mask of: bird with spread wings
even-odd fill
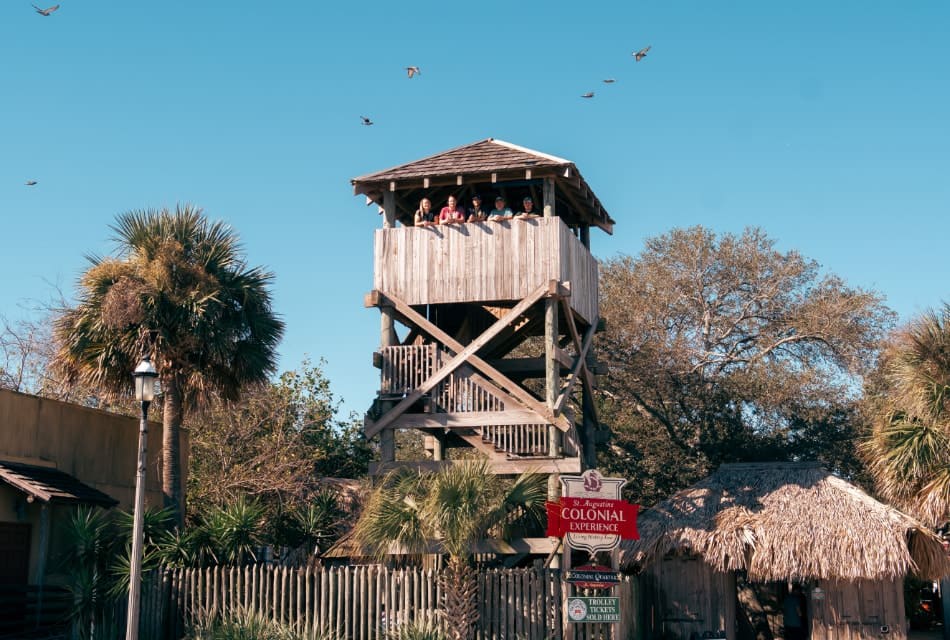
[[[635,61],[638,62],[647,56],[647,52],[650,50],[652,45],[649,45],[643,48],[638,51],[632,53],[631,55],[635,57]]]
[[[34,4],[33,7],[39,14],[47,17],[57,10],[61,6],[58,4],[54,5],[45,9],[42,9]]]

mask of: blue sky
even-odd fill
[[[261,3],[66,1],[50,18],[35,14],[28,1],[6,0],[0,4],[0,314],[14,320],[58,286],[69,294],[88,254],[111,251],[109,226],[119,212],[191,202],[233,225],[243,238],[249,262],[275,271],[275,307],[288,323],[280,366],[294,368],[305,354],[327,359],[326,373],[349,409],[363,411],[379,382],[370,357],[378,339],[378,313],[361,305],[372,281],[372,230],[381,223],[375,209],[352,195],[349,178],[493,136],[574,161],[617,222],[614,236],[593,233],[593,251],[599,258],[640,251],[644,238],[693,223],[736,233],[749,224],[761,226],[785,249],[796,249],[854,285],[879,290],[903,319],[948,300],[950,199],[950,2],[543,2]],[[652,44],[647,59],[635,64],[630,52]],[[407,65],[421,66],[422,76],[407,80]],[[372,117],[375,126],[360,126],[359,115]]]

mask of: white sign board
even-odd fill
[[[596,469],[589,469],[579,476],[561,476],[562,492],[563,497],[620,500],[622,487],[626,484],[626,479],[620,478],[604,478]],[[619,534],[610,535],[570,532],[565,535],[565,542],[572,548],[588,550],[592,554],[598,551],[608,551],[617,547],[621,539]]]

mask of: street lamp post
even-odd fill
[[[137,640],[138,636],[141,572],[144,536],[143,523],[146,465],[147,421],[148,409],[156,391],[157,372],[147,354],[137,366],[132,374],[135,382],[135,399],[140,402],[141,409],[135,491],[133,535],[130,564],[130,581],[127,620],[126,640]]]

